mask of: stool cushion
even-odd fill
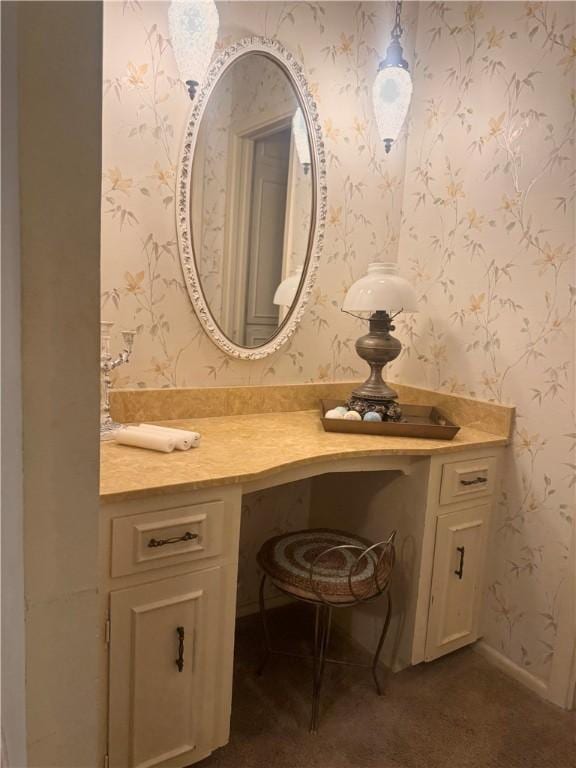
[[[365,539],[350,533],[331,529],[306,529],[274,537],[266,541],[257,555],[257,561],[264,572],[280,590],[310,602],[351,603],[372,598],[383,591],[388,585],[394,563],[394,546],[387,547],[382,558],[382,547],[373,550],[357,562],[362,552],[372,544]],[[317,560],[313,570],[313,582],[311,578],[311,567],[318,556],[333,546],[351,545],[356,548],[333,550]]]

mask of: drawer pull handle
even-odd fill
[[[181,625],[176,629],[178,636],[178,657],[175,662],[178,668],[179,673],[183,671],[184,663],[184,640],[185,634],[184,629]]]
[[[458,569],[455,570],[454,573],[461,580],[463,577],[464,557],[465,549],[464,545],[456,548],[460,555],[460,561]]]
[[[461,479],[460,483],[465,486],[469,486],[487,483],[487,477],[483,476],[479,476],[474,479],[469,480]]]
[[[182,536],[165,539],[161,539],[151,538],[149,541],[147,546],[150,548],[160,547],[165,545],[170,544],[187,541],[191,541],[200,538],[198,534],[187,531]]]

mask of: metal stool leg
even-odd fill
[[[263,633],[263,654],[261,662],[258,668],[257,673],[260,677],[263,673],[271,652],[271,646],[266,614],[264,591],[266,579],[266,574],[263,574],[260,584],[259,597],[260,614],[261,618]]]
[[[384,692],[379,680],[377,672],[379,659],[385,638],[390,624],[392,604],[390,592],[388,589],[387,594],[388,602],[387,611],[381,634],[378,643],[373,660],[372,667],[372,674],[378,695],[382,696]]]
[[[317,605],[315,612],[314,650],[313,663],[313,691],[312,710],[310,724],[310,733],[316,733],[318,728],[320,701],[320,697],[324,674],[326,658],[326,654],[330,633],[332,613],[331,607],[326,605]]]

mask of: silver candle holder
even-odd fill
[[[135,332],[126,330],[121,333],[124,347],[117,357],[113,358],[110,350],[111,332],[114,323],[109,321],[101,321],[101,411],[100,434],[101,440],[110,440],[113,434],[121,425],[113,420],[110,413],[110,392],[112,385],[110,374],[114,369],[129,361],[133,347]]]

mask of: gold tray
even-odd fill
[[[328,419],[323,416],[327,411],[336,407],[345,405],[344,401],[332,400],[320,400],[321,413],[320,417],[325,431],[334,432],[425,438],[451,440],[459,432],[460,427],[450,422],[440,410],[432,406],[405,404],[399,403],[403,413],[403,422],[370,422],[340,419]]]

